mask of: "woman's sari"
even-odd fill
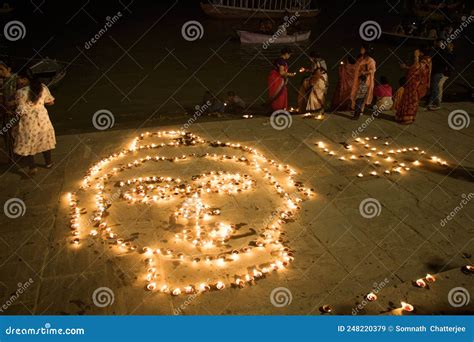
[[[407,82],[404,88],[403,94],[395,116],[396,121],[403,124],[409,124],[414,122],[420,99],[426,95],[430,82],[431,62],[431,58],[427,56],[423,56],[418,63],[413,64],[408,70],[407,75]]]
[[[354,80],[355,68],[355,64],[344,63],[339,66],[338,73],[339,77],[335,92],[332,101],[331,105],[331,109],[334,111],[338,110],[343,111],[350,110],[351,106],[351,95],[352,87]]]
[[[356,99],[357,91],[359,87],[359,76],[365,74],[367,78],[366,83],[368,90],[365,103],[367,105],[371,105],[373,98],[373,93],[375,82],[376,63],[374,59],[368,56],[366,57],[359,57],[355,65],[355,73],[351,93],[351,108],[354,108]]]
[[[326,74],[319,77],[309,77],[304,80],[302,85],[299,90],[298,101],[299,113],[312,112],[319,111],[324,109],[325,100],[327,89],[327,78]]]
[[[287,84],[287,79],[280,75],[279,69],[280,65],[284,67],[285,71],[288,71],[288,63],[282,58],[278,58],[274,63],[274,67],[269,74],[268,79],[268,83],[269,101],[271,104],[271,106],[274,111],[288,108],[288,92],[286,84]]]

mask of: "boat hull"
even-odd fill
[[[383,31],[382,34],[388,39],[396,41],[405,41],[408,43],[432,42],[436,39],[432,38],[417,36],[413,36],[401,34],[399,34],[391,32],[387,32]]]
[[[311,18],[315,17],[320,13],[319,9],[305,10],[297,10],[299,11],[291,10],[272,10],[262,9],[246,8],[242,8],[227,6],[216,5],[201,3],[201,7],[205,13],[209,16],[214,18],[227,19],[249,18],[249,17],[261,19],[276,18],[280,19],[286,15],[293,15],[298,12],[298,18]]]
[[[282,36],[278,37],[277,35],[269,35],[257,33],[246,31],[237,31],[238,36],[239,35],[241,43],[246,44],[261,44],[265,43],[278,44],[287,44],[305,41],[309,39],[311,31],[307,31],[298,33],[291,35]]]

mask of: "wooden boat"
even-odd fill
[[[301,42],[309,39],[311,31],[298,32],[291,35],[279,36],[276,34],[274,35],[270,35],[245,31],[237,31],[238,36],[239,35],[241,43],[246,44],[261,44],[265,43],[274,44],[288,44],[292,43]]]
[[[419,36],[408,35],[392,32],[382,31],[383,35],[394,40],[401,41],[405,41],[405,40],[409,41],[418,42],[424,41],[427,42],[431,42],[435,40],[435,38]]]
[[[57,61],[49,58],[44,58],[37,63],[29,67],[29,72],[30,71],[32,75],[39,77],[42,81],[44,83],[49,87],[55,86],[57,84],[65,77],[66,73],[66,68]]]
[[[9,3],[4,3],[3,6],[0,7],[0,14],[7,14],[13,11],[13,9],[10,5]]]
[[[311,8],[311,0],[211,0],[206,3],[201,2],[201,7],[208,16],[216,18],[257,18],[262,19],[276,18],[280,19],[285,16],[297,14],[299,18],[311,18],[317,16],[321,10],[315,8]]]

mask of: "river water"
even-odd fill
[[[49,111],[58,134],[94,131],[91,119],[96,110],[107,109],[114,114],[116,128],[136,128],[144,126],[184,123],[187,119],[186,110],[192,114],[194,106],[200,102],[206,89],[223,96],[232,89],[248,103],[253,104],[253,111],[259,112],[266,97],[266,79],[272,63],[282,46],[272,45],[266,50],[260,45],[241,46],[234,31],[239,28],[250,29],[257,27],[257,20],[217,20],[206,17],[200,9],[198,1],[160,2],[129,1],[124,0],[90,3],[83,1],[52,1],[35,8],[34,2],[21,4],[8,19],[22,20],[27,30],[24,40],[8,44],[7,53],[15,56],[14,62],[18,68],[27,63],[32,56],[36,59],[47,56],[58,59],[68,65],[67,77],[52,91],[57,103]],[[389,1],[325,1],[319,2],[322,12],[318,18],[302,23],[303,28],[312,29],[312,35],[307,43],[292,46],[295,53],[290,61],[291,71],[296,71],[302,66],[309,66],[305,53],[315,49],[327,60],[330,80],[329,98],[331,98],[337,79],[338,64],[346,54],[357,55],[359,46],[362,42],[358,30],[362,22],[375,19],[385,31],[400,21],[400,15],[396,13]],[[407,43],[401,45],[381,39],[374,41],[374,55],[378,65],[377,77],[386,75],[394,88],[402,74],[398,63],[410,61],[414,46]],[[464,90],[458,83],[473,84],[472,61],[472,44],[464,36],[456,40],[457,69],[464,72],[448,87],[457,92]],[[182,25],[191,20],[197,20],[203,27],[202,38],[195,41],[184,40],[181,30]],[[296,91],[303,76],[298,75],[289,84],[291,105],[296,105]],[[117,18],[104,35],[99,32],[107,22],[106,16]],[[95,43],[85,46],[98,33],[100,37]]]

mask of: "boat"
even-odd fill
[[[0,14],[7,14],[13,11],[13,7],[11,7],[9,3],[4,3],[3,6],[0,7]]]
[[[66,69],[61,63],[56,60],[48,58],[44,58],[35,64],[29,67],[29,71],[32,75],[37,77],[41,79],[43,83],[50,87],[57,85],[66,75]]]
[[[394,32],[382,31],[383,35],[394,40],[401,41],[408,41],[419,42],[423,41],[428,42],[432,42],[436,39],[431,37],[418,36],[402,34]]]
[[[277,34],[271,35],[264,34],[246,31],[237,30],[237,34],[239,35],[241,43],[246,44],[286,44],[300,42],[308,40],[312,31],[297,32],[291,35],[278,36]]]
[[[212,0],[200,3],[202,10],[210,17],[223,19],[226,18],[252,18],[265,19],[276,18],[280,19],[285,16],[292,15],[296,15],[300,18],[311,18],[317,16],[321,10],[315,8],[311,8],[311,0]]]

